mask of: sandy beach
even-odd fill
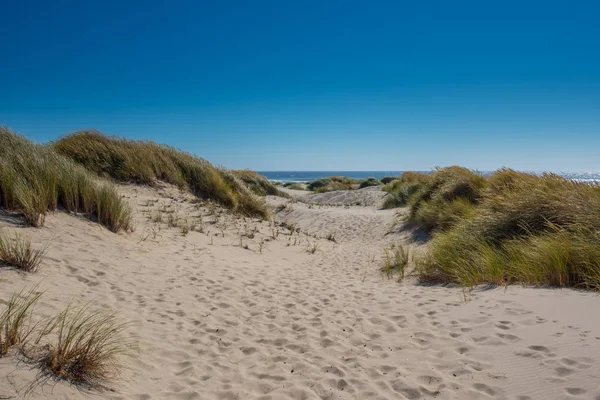
[[[113,311],[129,325],[126,332],[138,345],[123,362],[122,374],[107,390],[90,392],[61,381],[32,387],[40,371],[22,361],[15,351],[0,360],[0,398],[62,399],[97,398],[124,399],[529,399],[600,399],[600,320],[594,311],[600,304],[599,294],[569,289],[543,289],[514,286],[466,291],[456,287],[419,284],[413,276],[399,282],[379,272],[383,247],[392,243],[405,243],[418,253],[424,247],[404,225],[393,225],[397,215],[405,209],[379,210],[384,193],[378,188],[320,194],[292,190],[292,199],[270,196],[266,200],[274,210],[274,221],[237,217],[166,184],[155,188],[119,184],[119,191],[134,209],[134,232],[114,234],[98,224],[61,212],[49,214],[42,228],[25,227],[20,220],[7,213],[0,214],[0,229],[27,233],[36,246],[50,245],[38,273],[27,274],[7,269],[0,270],[0,298],[5,299],[14,291],[35,286],[44,294],[34,313],[41,317],[57,314],[70,301],[97,309]],[[196,222],[195,230],[184,235],[179,228],[168,226],[167,217],[171,215]],[[154,222],[160,209],[164,222]]]

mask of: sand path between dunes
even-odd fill
[[[37,245],[52,240],[48,255],[39,272],[27,275],[4,269],[0,270],[0,299],[6,299],[9,293],[38,284],[45,292],[35,314],[39,316],[55,315],[72,297],[76,303],[115,311],[131,325],[128,332],[136,336],[140,348],[126,361],[127,369],[110,390],[94,394],[91,398],[132,399],[511,399],[600,399],[600,298],[597,294],[567,290],[529,289],[517,287],[473,291],[465,298],[461,289],[419,285],[412,279],[399,283],[378,273],[382,247],[392,242],[408,242],[410,236],[400,229],[390,233],[395,211],[358,206],[334,207],[294,202],[274,215],[299,232],[250,219],[236,219],[209,206],[192,204],[190,197],[167,185],[159,189],[125,186],[121,189],[136,211],[136,232],[116,235],[91,222],[61,213],[48,216],[46,226],[40,229],[19,227],[11,217],[2,214],[0,228],[26,232]],[[0,396],[22,398],[38,370],[18,361],[16,354],[0,359]],[[60,381],[32,389],[28,398],[88,399],[91,394]],[[191,232],[186,236],[166,223],[169,213],[190,220],[201,214],[204,233]],[[164,223],[151,221],[162,208]],[[268,202],[277,205],[290,201],[271,197]],[[333,232],[337,243],[324,238]],[[306,250],[317,247],[313,255]]]

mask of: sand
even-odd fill
[[[458,288],[419,285],[412,277],[400,283],[379,274],[382,247],[393,242],[411,243],[417,252],[424,248],[403,226],[393,226],[395,210],[378,210],[374,204],[384,195],[373,190],[322,196],[304,193],[297,199],[268,198],[273,206],[287,204],[274,218],[301,230],[291,235],[288,229],[251,219],[242,220],[194,202],[191,197],[168,185],[157,189],[122,185],[121,190],[135,210],[136,232],[117,235],[89,221],[59,212],[49,216],[42,229],[26,228],[5,213],[0,216],[0,228],[26,232],[38,246],[50,242],[48,254],[37,274],[24,274],[8,269],[0,269],[0,299],[6,299],[11,292],[36,285],[45,292],[35,312],[39,316],[55,315],[70,301],[116,312],[131,324],[127,331],[139,343],[137,351],[123,363],[126,367],[120,380],[111,383],[111,391],[93,392],[92,398],[136,399],[600,399],[600,298],[596,293],[515,287],[477,289],[467,294]],[[0,360],[0,396],[22,398],[39,372],[12,354]],[[179,229],[150,221],[149,215],[160,207],[177,212],[179,216],[203,215],[204,233],[192,232],[184,237]],[[61,381],[33,388],[27,398],[90,399],[90,393]],[[324,238],[334,233],[336,242]]]
[[[290,195],[294,198],[309,204],[314,204],[338,206],[371,206],[378,208],[381,204],[383,199],[387,193],[381,190],[381,187],[370,187],[354,190],[344,190],[321,193],[315,193],[308,191],[296,190],[284,188],[282,190]]]

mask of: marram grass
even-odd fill
[[[99,179],[82,167],[48,147],[35,144],[3,127],[0,127],[0,208],[21,213],[27,224],[38,227],[44,224],[46,214],[60,207],[69,212],[84,214],[88,218],[93,219],[115,232],[129,228],[131,220],[130,210],[128,206],[121,198],[112,184]]]
[[[138,141],[106,136],[96,131],[82,131],[63,137],[51,145],[54,150],[97,174],[123,182],[133,182],[152,185],[158,180],[173,184],[186,189],[198,197],[212,200],[240,214],[264,218],[268,217],[268,210],[263,201],[253,194],[249,188],[232,172],[215,167],[206,160],[164,145],[159,145],[150,141]]]
[[[283,197],[290,197],[286,193],[282,191],[265,177],[261,175],[254,171],[248,170],[235,170],[231,173],[245,183],[248,187],[251,190],[257,195],[262,196],[271,195]]]
[[[477,197],[461,195],[461,199],[471,205],[460,212],[444,212],[431,215],[431,219],[436,220],[436,226],[446,228],[434,234],[427,254],[417,262],[417,273],[422,281],[449,282],[468,287],[483,284],[505,285],[519,283],[536,286],[575,287],[600,290],[600,186],[583,183],[579,183],[551,174],[537,176],[504,169],[497,172],[485,180],[476,193],[469,190],[462,193],[474,193]],[[433,202],[424,201],[417,209],[417,213],[427,209]],[[457,197],[438,204],[448,207],[457,201]],[[445,217],[454,214],[459,216],[449,223],[443,221]]]
[[[41,346],[43,339],[38,339],[38,348],[30,352],[33,361],[37,363],[42,370],[42,374],[47,378],[52,378],[91,388],[102,388],[108,382],[117,378],[122,367],[120,363],[121,358],[129,354],[133,346],[132,338],[124,334],[127,324],[120,321],[115,314],[100,311],[94,312],[87,307],[75,308],[71,304],[57,316],[49,321],[43,331],[43,337],[50,335],[53,339]]]
[[[42,293],[34,292],[35,288],[27,292],[23,291],[14,293],[9,298],[5,308],[0,315],[0,357],[6,355],[10,348],[14,346],[22,347],[26,345],[35,328],[35,324],[32,323],[31,316],[35,304],[39,299]]]

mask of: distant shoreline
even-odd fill
[[[340,176],[347,177],[352,179],[361,180],[371,177],[379,179],[389,176],[398,176],[407,171],[256,171],[260,174],[264,176],[271,181],[284,183],[289,182],[306,183],[317,179],[335,176]],[[581,182],[600,183],[600,172],[586,172],[582,173],[570,172],[553,172],[558,175],[576,181]],[[492,171],[480,171],[481,174],[485,176],[494,172]],[[417,172],[428,173],[431,171],[414,171]],[[544,172],[530,172],[536,174],[541,174]]]

